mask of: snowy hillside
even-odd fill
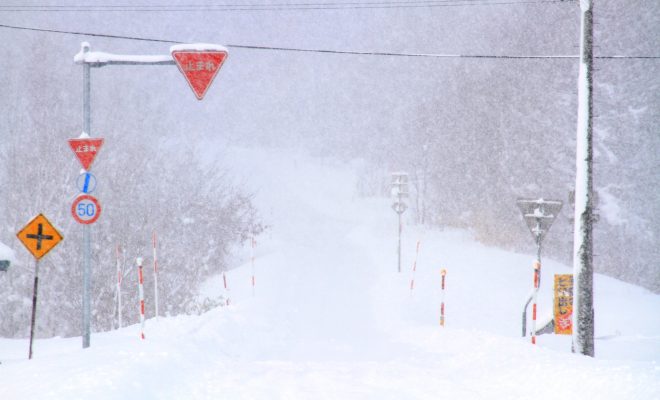
[[[598,274],[595,278],[596,314],[596,359],[571,354],[570,337],[541,335],[536,346],[520,336],[522,306],[532,286],[532,240],[529,254],[517,254],[477,244],[465,230],[428,230],[406,224],[403,233],[403,272],[396,273],[396,218],[388,199],[356,197],[354,166],[326,160],[322,163],[299,152],[233,149],[226,152],[226,165],[232,165],[237,180],[256,193],[256,203],[270,228],[256,242],[254,267],[256,282],[253,294],[251,248],[242,248],[234,269],[227,273],[228,291],[224,290],[221,275],[207,282],[202,296],[230,295],[230,306],[216,308],[199,316],[183,316],[146,320],[146,341],[139,340],[139,325],[92,335],[92,347],[82,351],[80,338],[57,338],[36,340],[34,360],[27,361],[28,340],[0,339],[0,399],[489,399],[660,399],[660,295]],[[551,285],[553,273],[571,273],[567,266],[544,259],[539,304],[541,317],[551,311]],[[446,327],[439,327],[440,269],[447,269]],[[420,244],[413,292],[410,284],[417,240]],[[130,281],[124,290],[137,290]]]

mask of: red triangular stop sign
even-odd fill
[[[208,88],[219,71],[228,55],[227,51],[223,50],[205,50],[184,49],[171,51],[171,53],[179,69],[183,74],[198,100],[202,100]]]
[[[88,170],[105,140],[101,138],[85,138],[83,139],[69,139],[68,142],[70,147],[79,160],[82,166],[86,170]]]

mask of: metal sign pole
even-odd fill
[[[79,53],[74,56],[74,62],[83,66],[83,136],[91,137],[91,97],[90,76],[92,67],[98,68],[107,65],[178,65],[199,101],[203,98],[208,88],[224,62],[228,56],[227,49],[222,46],[209,44],[176,45],[171,48],[168,56],[133,56],[117,55],[106,53],[97,53],[91,52],[89,43],[83,42]],[[97,220],[85,219],[83,229],[83,283],[82,306],[82,334],[83,348],[90,347],[91,303],[91,227],[87,225]],[[86,215],[93,218],[101,208],[94,202],[94,215]],[[87,189],[87,183],[83,186]],[[92,153],[96,154],[96,150]]]
[[[516,203],[522,213],[525,222],[534,238],[537,249],[536,260],[534,264],[534,285],[524,305],[522,315],[522,337],[526,336],[527,308],[533,301],[532,343],[536,342],[536,329],[537,297],[540,286],[541,274],[541,258],[542,242],[544,238],[562,207],[562,202],[558,200],[546,200],[542,199],[518,199]]]
[[[35,265],[35,273],[33,293],[32,311],[31,318],[30,338],[29,345],[29,359],[32,359],[33,353],[33,345],[35,329],[36,321],[37,296],[38,284],[39,260],[36,258]]]
[[[392,174],[392,180],[391,185],[392,195],[396,196],[392,205],[393,210],[398,214],[398,239],[397,258],[398,260],[397,269],[400,274],[401,271],[401,246],[402,224],[402,214],[406,209],[407,207],[402,198],[408,195],[407,183],[408,185],[408,175],[404,172],[396,172]]]
[[[90,296],[91,276],[91,234],[89,225],[83,225],[83,283],[82,306],[82,347],[87,349],[90,345],[91,300]],[[90,79],[91,72],[90,65],[84,62],[83,67],[83,133],[91,136],[91,101],[90,103],[91,91]],[[89,45],[85,46],[83,44],[82,51],[89,52]]]
[[[82,343],[83,348],[88,348],[90,344],[91,306],[91,234],[89,225],[83,225],[83,304],[83,313],[82,317],[83,329]]]

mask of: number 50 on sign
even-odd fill
[[[71,210],[73,216],[76,221],[81,224],[93,224],[100,216],[101,212],[101,208],[100,204],[96,198],[90,195],[80,195],[74,201]]]

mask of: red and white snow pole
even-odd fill
[[[141,334],[141,339],[145,339],[144,331],[145,323],[145,305],[143,283],[143,260],[140,256],[136,260],[138,268],[138,283],[139,305],[140,314]]]
[[[251,269],[252,275],[251,279],[252,289],[252,294],[254,298],[255,292],[255,283],[256,285],[255,276],[255,255],[256,241],[254,237],[252,237],[251,240]]]
[[[117,244],[116,249],[116,272],[117,274],[116,289],[117,316],[118,328],[122,328],[122,306],[121,291],[122,275],[120,257],[120,246],[121,245]]]
[[[413,292],[414,286],[415,273],[417,264],[419,249],[420,245],[420,241],[418,239],[416,246],[416,250],[415,257],[412,269],[412,275],[410,285],[410,291],[411,297]]]
[[[537,297],[539,288],[540,280],[540,275],[541,263],[537,259],[534,263],[534,286],[532,298],[532,319],[531,340],[532,344],[536,344],[536,331],[537,309]]]
[[[442,269],[441,272],[441,299],[440,320],[440,326],[444,327],[445,323],[445,288],[446,276],[447,272],[446,269]]]
[[[229,292],[226,274],[226,271],[223,270],[223,283],[225,291],[226,301],[226,305],[229,306],[230,304]]]
[[[158,273],[157,250],[157,239],[156,232],[154,229],[152,238],[153,248],[153,260],[154,282],[154,290],[155,312],[155,316],[158,320],[159,312],[159,308],[158,285]]]

